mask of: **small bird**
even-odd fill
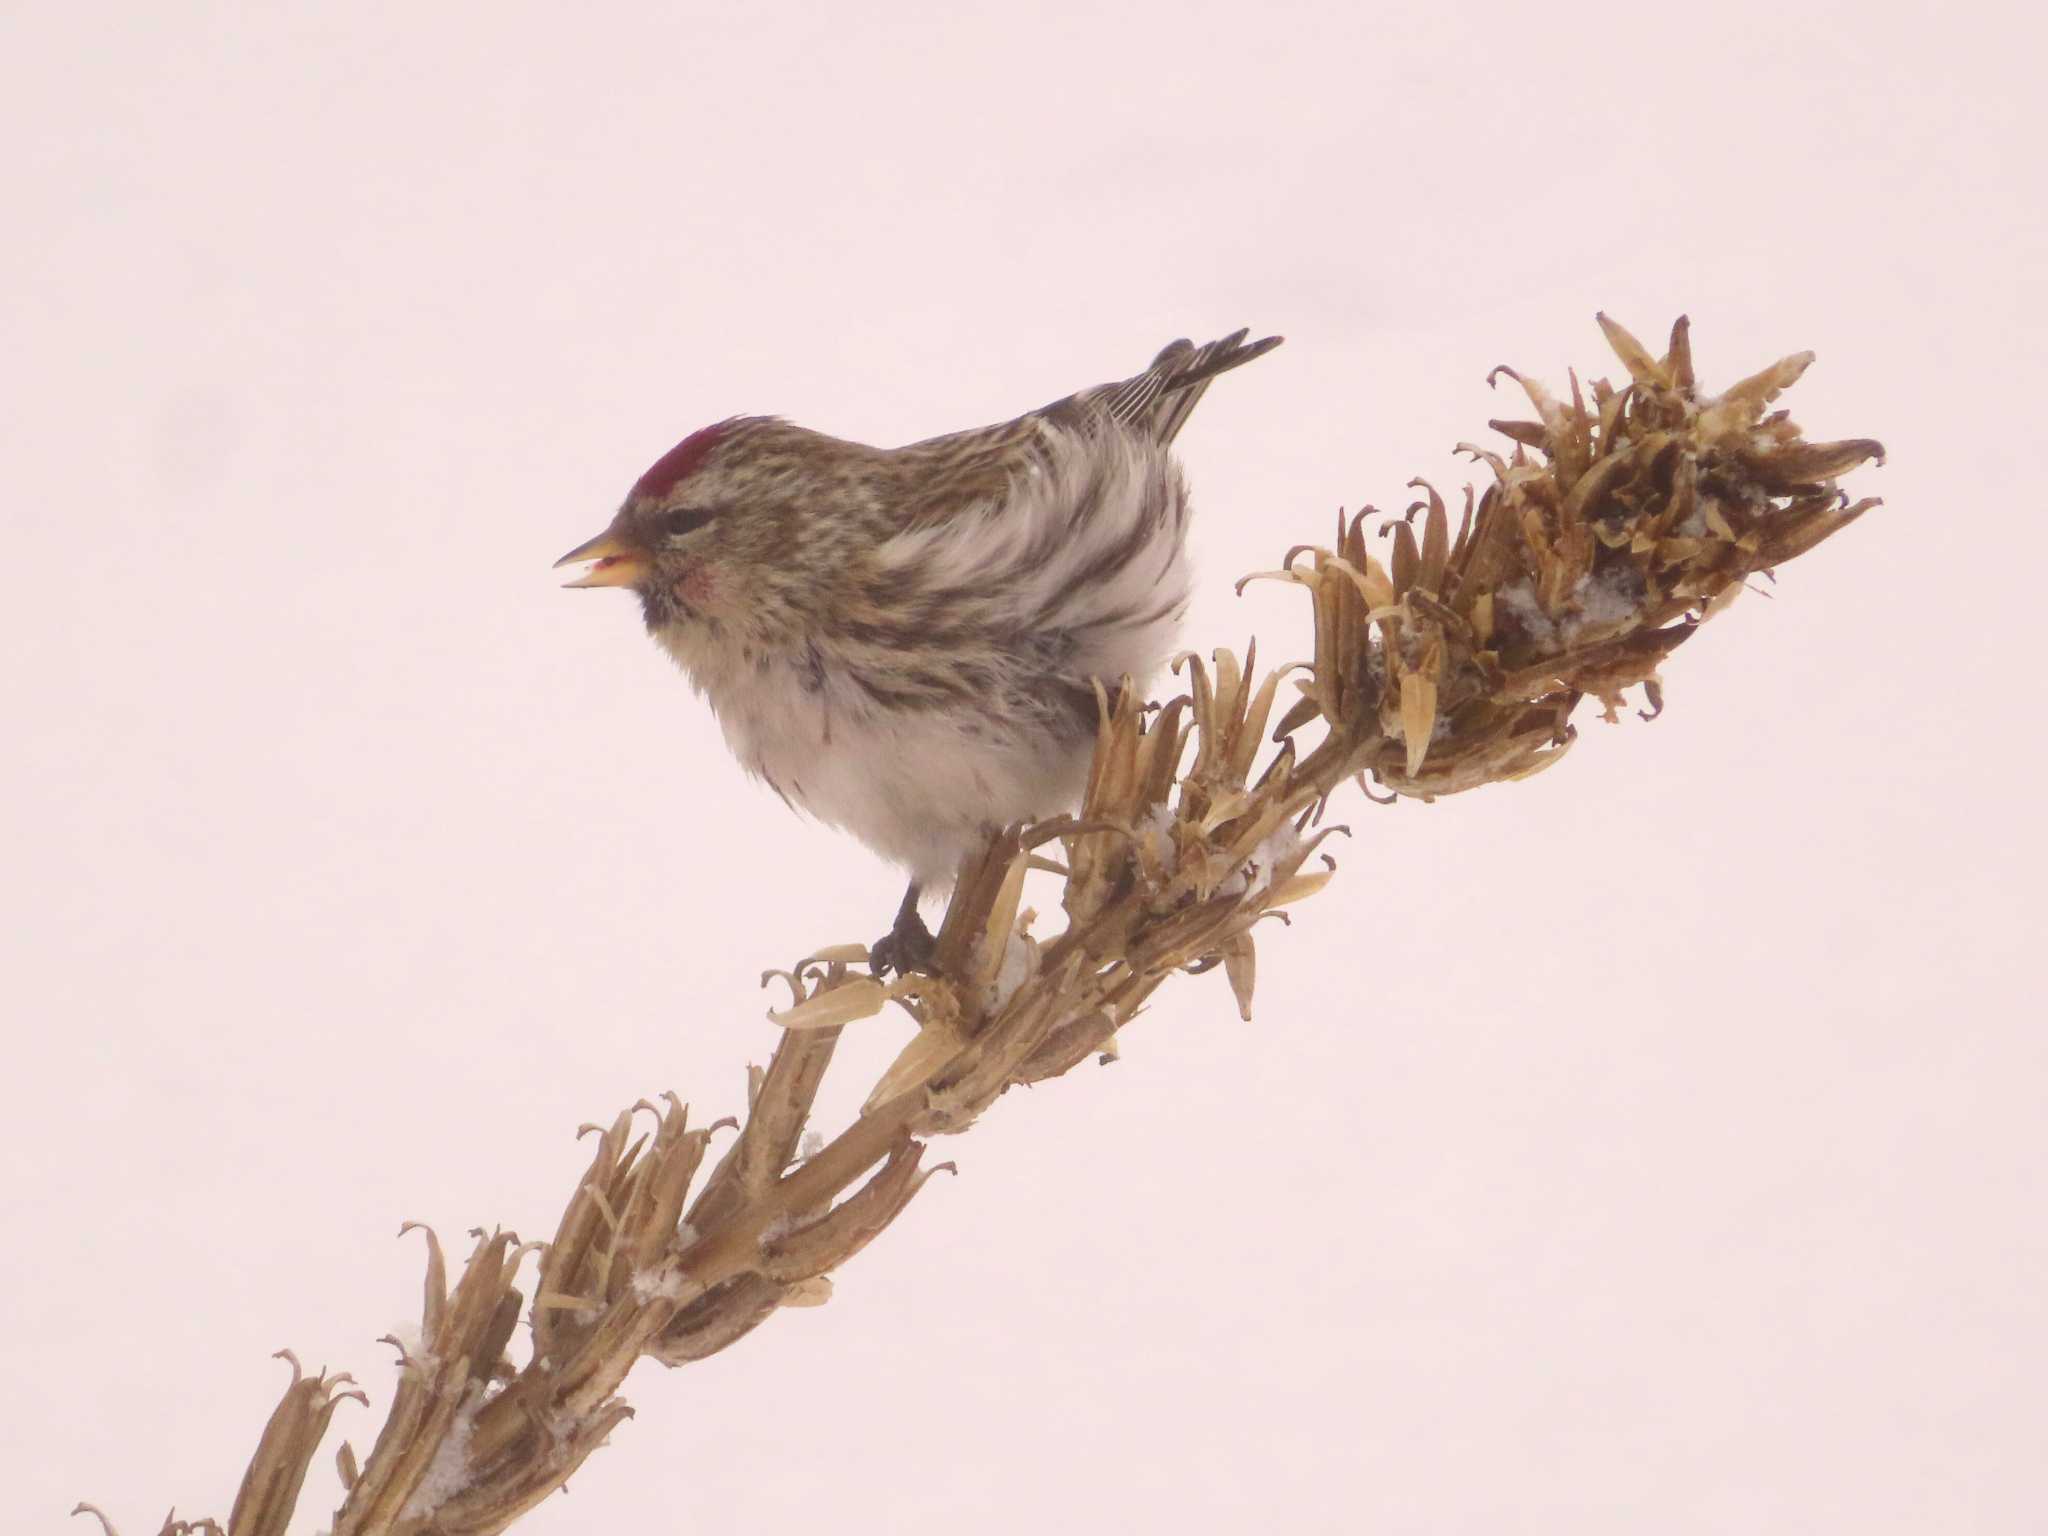
[[[1176,339],[1140,374],[1079,392],[1011,420],[886,450],[833,438],[772,417],[736,416],[689,434],[637,479],[609,527],[556,564],[595,563],[568,587],[626,587],[638,593],[647,630],[708,700],[736,757],[792,806],[851,833],[911,874],[892,933],[872,951],[876,971],[927,966],[933,942],[917,911],[921,894],[950,885],[961,861],[993,827],[1070,810],[1084,790],[1097,723],[1096,680],[1114,695],[1124,676],[1142,684],[1166,658],[1191,594],[1185,481],[1167,450],[1211,381],[1281,344],[1240,331],[1201,347]]]

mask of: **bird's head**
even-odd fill
[[[734,617],[757,606],[763,592],[762,576],[785,532],[777,508],[779,487],[763,471],[776,459],[771,444],[783,425],[765,417],[723,420],[689,435],[662,456],[635,482],[607,530],[561,557],[556,567],[587,563],[589,568],[564,584],[570,587],[625,587],[639,595],[650,630],[678,623]]]

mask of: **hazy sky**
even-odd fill
[[[1214,389],[1184,438],[1204,581],[1188,640],[1298,656],[1309,631],[1298,594],[1230,582],[1420,474],[1462,484],[1452,444],[1519,410],[1486,369],[1619,374],[1591,320],[1603,306],[1655,342],[1684,309],[1709,381],[1811,346],[1820,360],[1787,402],[1814,437],[1881,436],[1893,461],[1853,482],[1888,505],[1717,622],[1670,663],[1663,720],[1597,725],[1553,774],[1428,807],[1344,801],[1340,879],[1262,943],[1257,1019],[1240,1024],[1220,975],[1179,981],[1126,1036],[1125,1062],[1006,1099],[943,1155],[961,1166],[843,1273],[830,1306],[781,1316],[713,1362],[628,1382],[638,1415],[524,1531],[2038,1532],[2048,1500],[2048,1221],[2040,939],[2037,419],[2043,333],[2037,25],[1916,7],[1142,6],[7,6],[0,13],[0,424],[11,591],[0,613],[0,949],[9,1346],[0,1405],[0,1528],[53,1531],[84,1497],[146,1536],[165,1509],[222,1515],[285,1374],[272,1349],[357,1373],[378,1404],[335,1421],[364,1450],[394,1382],[381,1335],[415,1315],[422,1253],[401,1219],[546,1235],[588,1157],[572,1130],[667,1087],[720,1116],[774,1043],[757,972],[887,925],[898,876],[748,783],[624,596],[557,590],[552,558],[597,530],[638,471],[688,429],[747,410],[887,443],[991,420],[1140,366],[1164,340],[1252,325],[1289,345]],[[826,1104],[843,1121],[903,1033],[881,1019],[851,1037]],[[317,1529],[340,1495],[323,1453],[299,1528]]]

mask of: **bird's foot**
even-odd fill
[[[900,976],[912,971],[929,971],[935,958],[936,940],[922,919],[913,899],[906,902],[890,932],[873,943],[869,950],[871,971],[879,978],[893,971]]]

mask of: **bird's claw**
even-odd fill
[[[913,906],[899,915],[892,930],[869,947],[869,960],[872,973],[880,978],[892,972],[900,976],[912,971],[930,971],[935,956],[936,940]]]

